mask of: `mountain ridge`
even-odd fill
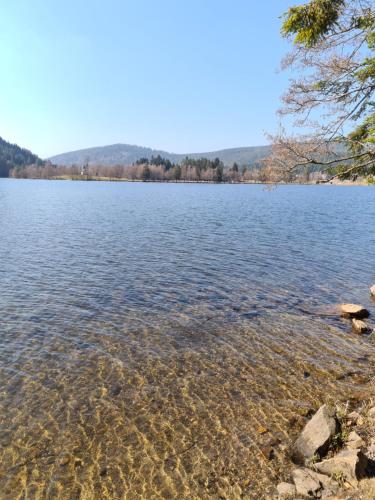
[[[266,145],[222,149],[215,151],[199,153],[195,153],[179,154],[151,148],[121,143],[111,144],[111,145],[86,148],[59,154],[48,158],[53,164],[60,165],[82,164],[86,162],[91,164],[112,165],[130,165],[140,159],[159,155],[175,163],[179,163],[187,157],[194,159],[205,158],[212,160],[219,158],[226,166],[230,166],[235,162],[241,165],[251,166],[256,164],[271,153],[271,147]]]

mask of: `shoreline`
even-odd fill
[[[70,181],[93,182],[109,182],[132,183],[137,183],[182,184],[213,184],[218,185],[222,184],[229,185],[255,185],[278,186],[290,185],[295,186],[312,186],[323,185],[346,186],[363,186],[367,187],[374,186],[373,182],[363,181],[348,181],[350,180],[340,181],[336,180],[329,182],[277,182],[265,181],[261,182],[249,180],[250,181],[224,181],[220,182],[207,180],[148,180],[124,178],[104,177],[90,177],[82,178],[82,176],[56,176],[43,178],[35,177],[5,177],[3,178],[18,180],[39,180]]]

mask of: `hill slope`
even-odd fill
[[[0,136],[0,177],[8,177],[9,173],[9,170],[15,167],[20,167],[36,163],[42,163],[42,160],[37,156],[30,152],[29,150],[22,148],[15,144],[12,144],[4,140]]]
[[[141,158],[149,158],[159,155],[175,163],[181,162],[186,156],[197,159],[203,157],[212,160],[218,157],[226,165],[231,165],[235,162],[241,165],[254,165],[261,159],[266,157],[270,152],[270,146],[248,147],[235,148],[203,153],[176,154],[160,150],[125,144],[115,144],[106,146],[89,148],[57,155],[50,158],[51,162],[58,165],[64,165],[81,164],[87,161],[92,164],[111,165],[121,164],[122,165],[130,165]]]

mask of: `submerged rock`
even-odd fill
[[[306,425],[302,432],[294,444],[292,451],[293,460],[302,464],[306,460],[311,459],[314,455],[319,454],[321,457],[326,452],[329,445],[330,440],[337,430],[337,422],[334,414],[334,410],[329,408],[327,405],[323,405]]]
[[[369,314],[368,310],[363,307],[363,306],[355,304],[341,304],[340,307],[341,313],[343,317],[352,318],[358,318],[360,319],[365,318],[369,316]]]
[[[375,297],[375,283],[370,289],[371,295]]]
[[[369,330],[368,326],[367,325],[364,321],[359,319],[353,318],[352,321],[352,325],[353,329],[356,333],[363,334],[368,332]]]
[[[341,481],[345,481],[356,484],[358,480],[365,476],[365,471],[367,464],[367,457],[363,454],[361,450],[357,449],[352,450],[348,449],[341,452],[332,458],[323,461],[315,464],[314,467],[320,472],[327,475],[340,478]]]
[[[71,459],[71,457],[67,454],[63,454],[59,461],[59,465],[61,466],[65,466],[68,465]]]
[[[281,482],[277,487],[278,494],[280,498],[284,499],[289,498],[295,498],[296,494],[296,487],[292,484],[284,482]]]

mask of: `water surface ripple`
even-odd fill
[[[296,431],[293,423],[328,397],[334,400],[359,397],[371,390],[371,381],[375,374],[375,345],[369,337],[354,336],[347,322],[334,313],[334,304],[344,301],[359,302],[375,312],[368,290],[375,281],[373,259],[375,244],[375,189],[368,187],[284,186],[270,192],[254,185],[144,184],[12,180],[0,178],[0,496],[7,499],[178,498],[262,498],[272,490],[273,481],[286,475],[285,447]]]

